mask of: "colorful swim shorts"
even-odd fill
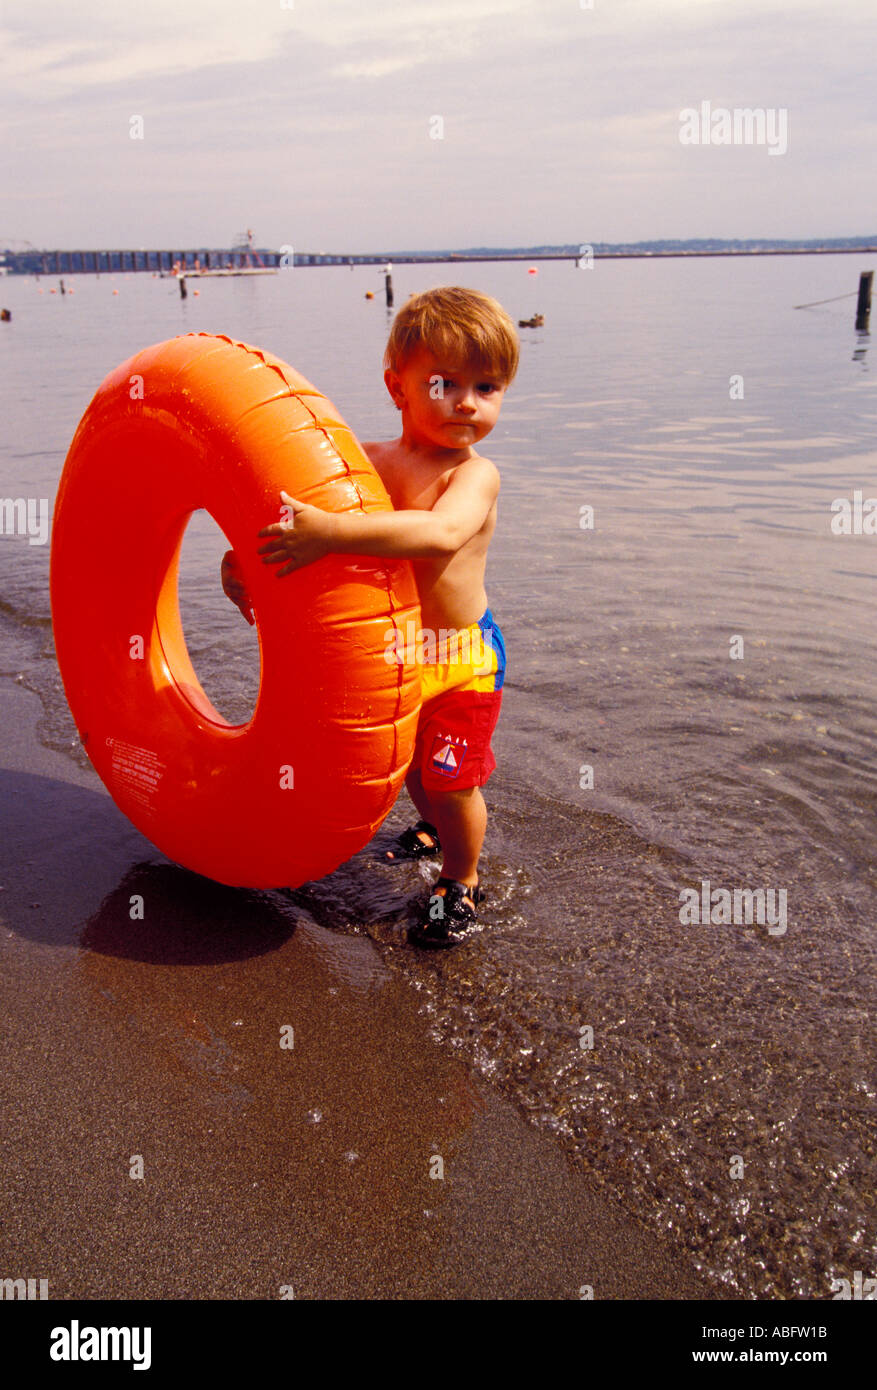
[[[445,791],[483,786],[497,765],[489,742],[499,718],[506,659],[503,636],[489,608],[478,622],[463,630],[440,633],[435,661],[425,662],[421,667],[422,705],[412,766],[418,768],[426,790]]]

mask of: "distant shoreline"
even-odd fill
[[[594,259],[657,258],[676,258],[779,255],[844,254],[877,254],[877,244],[873,245],[841,247],[828,246],[810,247],[704,250],[644,251],[622,251],[594,252]]]
[[[851,239],[837,243],[769,243],[737,242],[712,244],[692,243],[577,244],[554,247],[508,248],[472,248],[460,251],[400,251],[377,254],[361,253],[292,252],[292,248],[252,248],[246,251],[200,248],[185,250],[16,250],[0,248],[0,275],[114,274],[131,272],[169,274],[179,265],[187,274],[205,270],[212,274],[253,269],[265,271],[326,266],[356,266],[534,261],[583,261],[602,260],[856,254],[877,254],[877,240]]]

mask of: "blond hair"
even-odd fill
[[[393,323],[385,352],[384,365],[398,372],[421,346],[426,347],[449,366],[464,363],[508,383],[515,377],[519,358],[519,341],[511,318],[496,300],[477,291],[460,287],[441,287],[413,296],[398,313]]]

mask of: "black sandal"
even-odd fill
[[[385,862],[393,863],[434,857],[441,852],[441,848],[437,830],[430,823],[420,820],[416,825],[407,829],[400,835],[391,849],[384,852],[383,858]],[[428,834],[435,841],[431,846],[419,838],[418,831]]]
[[[418,925],[408,929],[408,939],[410,943],[429,949],[447,949],[464,941],[470,933],[476,919],[475,907],[484,899],[485,893],[478,884],[474,887],[445,877],[439,877]],[[434,890],[441,887],[445,889],[444,896],[436,894]]]

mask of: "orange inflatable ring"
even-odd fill
[[[387,628],[420,618],[416,587],[409,562],[335,554],[280,579],[258,554],[260,528],[282,519],[280,490],[331,511],[392,509],[389,496],[354,436],[327,399],[282,360],[225,336],[187,334],[144,350],[106,376],[80,423],[67,457],[56,503],[51,562],[51,597],[56,651],[67,697],[84,747],[120,809],[170,859],[224,884],[255,888],[293,886],[324,876],[368,843],[397,796],[414,748],[420,691],[417,667],[386,662]],[[179,550],[191,512],[204,507],[234,547],[256,615],[261,656],[261,683],[254,713],[245,725],[232,726],[212,707],[193,670],[182,631],[177,594]]]

